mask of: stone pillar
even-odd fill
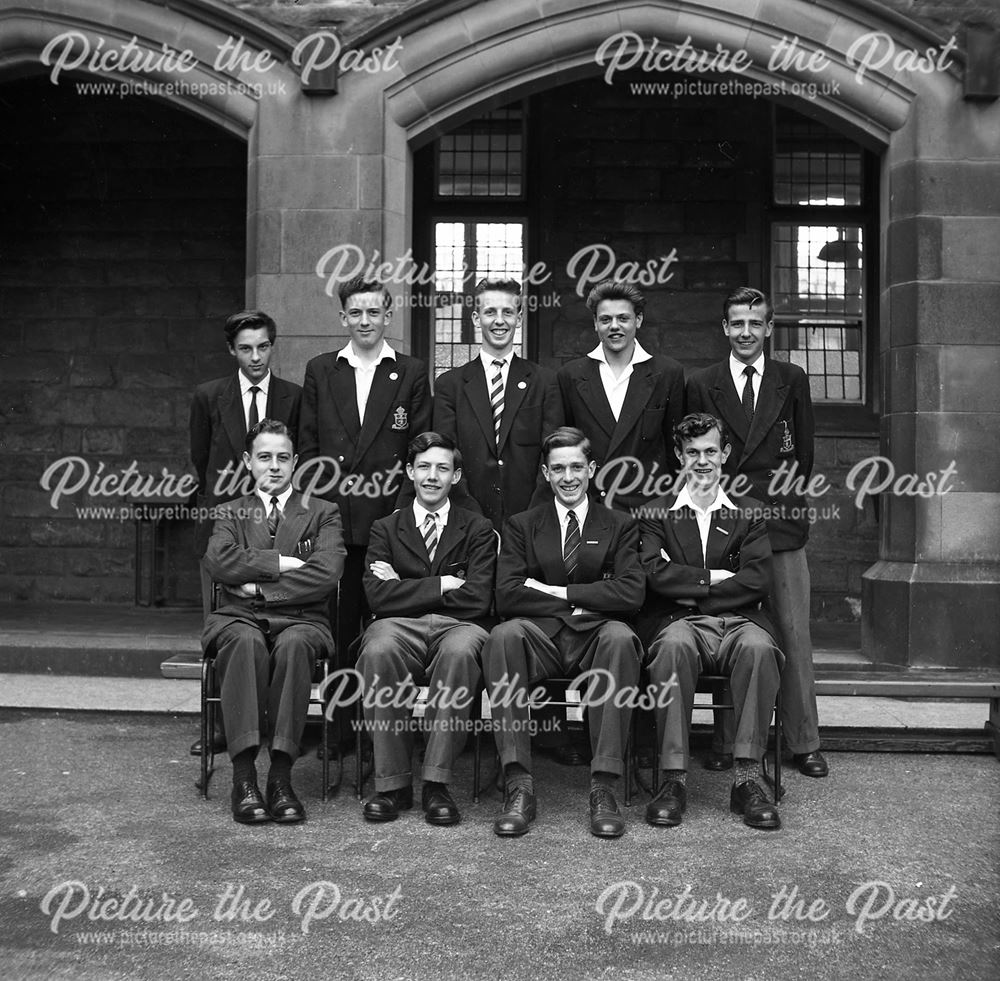
[[[956,79],[939,77],[925,81],[906,126],[894,135],[884,169],[883,202],[884,247],[881,306],[882,454],[890,458],[897,474],[938,475],[954,464],[948,493],[921,498],[882,493],[880,560],[863,575],[863,652],[875,661],[913,667],[1000,669],[1000,335],[997,324],[1000,289],[1000,103],[964,103]]]
[[[384,148],[383,99],[384,75],[347,74],[340,77],[340,91],[331,95],[304,95],[297,76],[289,70],[285,93],[262,100],[249,147],[247,301],[273,315],[280,328],[275,367],[279,375],[300,383],[309,358],[343,346],[349,337],[340,322],[337,292],[327,293],[328,281],[317,274],[317,264],[328,251],[338,246],[352,246],[370,263],[377,250],[381,261],[395,261],[405,234],[400,217],[406,190],[397,184],[399,167],[390,175]],[[398,349],[409,352],[408,318],[397,311],[385,337]],[[390,286],[395,298],[401,288]]]

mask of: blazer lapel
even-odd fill
[[[521,358],[513,356],[509,367],[507,382],[504,395],[504,405],[498,443],[498,454],[502,449],[508,438],[516,415],[525,397],[531,381],[532,372],[530,366]]]
[[[745,442],[741,462],[751,456],[763,440],[775,422],[787,397],[788,386],[780,375],[776,362],[767,361],[761,380],[759,395],[752,421]]]
[[[600,376],[600,362],[590,358],[586,358],[587,363],[584,368],[582,376],[577,380],[577,387],[584,405],[588,407],[598,425],[611,437],[615,431],[616,422],[606,395]]]
[[[265,412],[267,418],[280,418],[285,419],[289,416],[286,407],[291,398],[291,394],[287,391],[277,378],[272,373]]]
[[[332,404],[345,430],[352,441],[356,441],[361,428],[357,405],[357,393],[354,370],[347,361],[338,357],[335,362],[334,368],[330,376],[330,384],[332,395]]]
[[[653,362],[650,360],[634,366],[620,414],[614,429],[607,453],[608,459],[612,459],[618,447],[634,428],[648,402],[655,384],[653,372]]]
[[[219,398],[219,404],[221,420],[232,449],[234,457],[238,459],[244,450],[246,431],[246,421],[243,408],[239,381],[238,376],[232,378]]]
[[[388,414],[396,408],[395,400],[400,384],[402,370],[394,359],[384,358],[376,368],[357,444],[357,458],[361,459],[380,431]]]
[[[416,526],[412,505],[401,509],[397,514],[396,532],[399,543],[410,552],[423,564],[429,567],[427,552],[422,533]]]
[[[687,564],[706,567],[697,520],[691,508],[683,508],[678,511],[669,513],[670,525],[681,553]]]
[[[565,566],[562,559],[562,537],[554,502],[546,506],[534,530],[534,549],[542,574],[542,581],[550,585],[567,585]],[[591,502],[591,510],[596,505]]]
[[[589,505],[587,516],[581,531],[581,544],[575,580],[579,583],[593,583],[599,581],[610,543],[610,525],[607,509],[601,504],[592,500]]]
[[[728,359],[718,366],[712,386],[713,402],[725,423],[743,444],[746,443],[749,427],[729,369]]]
[[[294,492],[289,498],[278,526],[273,545],[281,554],[294,555],[298,544],[302,540],[309,521],[310,511],[303,505],[301,496]],[[266,515],[263,526],[266,534]]]
[[[706,569],[729,569],[728,557],[732,550],[732,546],[740,519],[740,512],[725,507],[712,513],[712,518],[708,540],[708,554],[705,558]]]
[[[464,372],[464,385],[466,396],[476,418],[483,432],[485,445],[491,452],[495,452],[495,436],[487,381],[480,358],[477,356],[474,360],[469,362]]]
[[[276,546],[272,542],[267,525],[267,513],[258,495],[254,493],[242,499],[238,506],[247,513],[242,522],[246,532],[248,546],[260,549],[271,549]]]
[[[440,574],[440,570],[456,547],[464,540],[466,532],[466,522],[464,514],[453,505],[449,511],[449,518],[436,548],[434,560],[432,564],[432,574]]]

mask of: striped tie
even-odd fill
[[[280,512],[278,506],[278,499],[275,495],[270,498],[271,504],[271,508],[267,517],[267,524],[269,533],[272,539],[275,537],[280,519]]]
[[[258,425],[259,421],[259,413],[257,399],[257,394],[262,390],[257,386],[253,386],[248,390],[251,395],[251,399],[248,416],[248,431]]]
[[[430,562],[433,562],[434,557],[438,540],[436,513],[428,513],[423,524],[423,536]]]
[[[573,583],[578,559],[578,551],[581,541],[581,532],[575,511],[570,509],[567,513],[567,525],[563,556],[567,579],[567,583]]]
[[[495,359],[492,363],[495,370],[491,383],[490,398],[493,416],[496,443],[499,448],[501,423],[504,406],[504,397],[502,371],[504,361]]]

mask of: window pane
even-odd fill
[[[476,356],[482,337],[472,322],[474,287],[483,278],[509,278],[520,282],[524,264],[524,222],[480,222],[469,220],[458,222],[434,221],[435,272],[432,299],[432,320],[435,376]],[[515,335],[514,351],[520,355],[523,351],[523,320]]]
[[[520,197],[523,192],[523,158],[522,141],[523,111],[519,105],[492,112],[481,118],[467,123],[438,139],[437,186],[439,196],[496,197]]]
[[[775,111],[774,203],[786,205],[827,205],[831,206],[860,205],[862,201],[862,148],[822,124],[809,119],[792,110],[778,107]]]

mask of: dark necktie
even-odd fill
[[[492,363],[495,371],[491,381],[490,396],[493,418],[496,444],[498,448],[504,402],[504,392],[502,378],[502,370],[504,361],[495,359]]]
[[[257,386],[252,386],[249,390],[251,397],[251,401],[248,416],[248,431],[254,428],[259,422],[259,413],[257,401],[257,394],[262,390]]]
[[[567,513],[567,527],[563,555],[568,583],[573,583],[578,561],[578,552],[581,541],[581,532],[575,511],[570,509]]]
[[[425,518],[423,525],[423,536],[430,562],[433,562],[434,557],[438,540],[436,513],[428,513]]]
[[[273,541],[280,521],[280,512],[278,506],[278,499],[275,495],[270,498],[271,504],[271,508],[268,514],[267,519],[268,531]]]
[[[748,423],[751,423],[754,413],[753,377],[755,373],[755,369],[751,364],[744,368],[743,373],[746,379],[742,396],[742,406]]]

